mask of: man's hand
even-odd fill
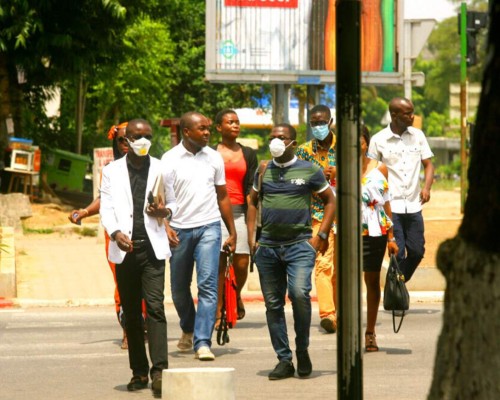
[[[168,238],[170,247],[173,248],[177,247],[178,246],[180,242],[178,237],[176,231],[173,229],[167,224],[166,225],[167,236]]]
[[[115,240],[119,248],[123,251],[128,252],[132,252],[133,250],[133,244],[131,240],[130,240],[128,236],[120,231],[115,236]]]
[[[331,179],[335,179],[336,175],[336,167],[331,166],[327,166],[323,171],[325,177],[328,182],[332,181],[331,180]]]
[[[166,208],[165,207],[164,203],[160,200],[161,201],[157,204],[153,203],[148,203],[146,210],[147,215],[157,218],[166,218],[169,214],[170,210]]]
[[[256,250],[258,246],[258,242],[257,242],[253,239],[248,239],[248,243],[250,254],[251,255],[253,256],[254,255]]]
[[[318,252],[322,253],[323,254],[327,251],[328,247],[328,239],[326,240],[321,239],[320,237],[316,235],[308,241],[311,246]]]
[[[423,188],[420,193],[420,200],[421,204],[424,204],[430,200],[430,190]]]

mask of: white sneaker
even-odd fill
[[[181,337],[177,345],[177,348],[182,352],[186,352],[192,350],[193,346],[193,333],[187,333],[183,332]]]
[[[201,361],[212,361],[215,359],[215,355],[213,354],[208,346],[202,346],[196,351],[195,355],[195,359],[199,359]]]

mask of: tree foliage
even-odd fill
[[[204,80],[205,60],[205,0],[84,0],[76,2],[64,0],[6,0],[0,7],[0,71],[3,60],[8,60],[7,84],[9,95],[2,96],[0,121],[13,114],[16,127],[16,135],[33,137],[38,144],[71,150],[75,148],[76,138],[75,107],[77,103],[77,88],[82,78],[86,89],[85,103],[86,107],[83,135],[83,152],[90,153],[93,147],[107,144],[105,132],[111,124],[138,117],[149,119],[157,131],[160,118],[178,117],[186,111],[197,110],[212,118],[220,108],[252,106],[254,97],[260,95],[260,85],[214,84]],[[50,119],[45,116],[43,103],[55,92],[56,87],[61,90],[61,115]],[[17,69],[21,69],[26,73],[27,83],[17,84]]]
[[[49,121],[45,115],[44,104],[55,93],[54,88],[63,87],[83,74],[92,74],[95,65],[107,64],[122,46],[115,38],[120,36],[124,25],[120,23],[125,17],[126,11],[116,0],[83,0],[78,2],[58,0],[4,0],[0,7],[0,137],[5,138],[4,120],[10,117],[14,121],[15,134],[19,136],[38,136],[47,134],[41,145],[48,143],[65,146],[69,143],[58,135],[58,126],[61,121]],[[24,80],[17,77],[23,76]]]
[[[417,59],[412,69],[425,73],[425,85],[421,87],[414,87],[412,91],[412,98],[415,108],[415,113],[423,118],[423,129],[427,136],[454,136],[459,135],[459,129],[450,129],[450,83],[460,83],[460,37],[458,33],[458,22],[457,17],[451,17],[438,23],[429,38],[425,50]],[[398,86],[391,87],[364,87],[362,93],[363,120],[375,133],[381,126],[380,120],[386,110],[389,100],[396,96],[403,96],[403,88]],[[477,48],[478,64],[467,69],[468,78],[469,82],[479,82],[485,58],[485,45],[486,30],[481,30],[477,36],[478,43]],[[487,0],[473,0],[468,6],[468,10],[485,11],[487,6]],[[460,1],[454,1],[459,9]]]

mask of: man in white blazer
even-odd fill
[[[129,361],[133,376],[127,388],[130,392],[148,387],[148,373],[152,380],[152,389],[155,395],[161,395],[161,378],[162,370],[168,368],[166,319],[164,308],[164,295],[165,261],[171,254],[163,220],[169,219],[176,210],[175,195],[171,184],[164,183],[164,192],[157,194],[164,199],[157,202],[151,201],[148,195],[155,185],[156,179],[162,179],[159,160],[148,155],[152,137],[152,128],[146,120],[136,119],[129,122],[126,131],[126,137],[129,144],[129,151],[126,156],[105,166],[102,173],[100,214],[102,223],[111,239],[109,246],[109,260],[116,263],[116,278],[126,320],[126,331],[128,339]],[[145,348],[141,304],[142,297],[146,303],[149,350],[152,365],[150,370]]]

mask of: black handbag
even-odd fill
[[[405,313],[409,308],[410,299],[408,291],[405,284],[405,280],[404,276],[400,270],[395,256],[391,254],[389,266],[387,272],[384,290],[384,296],[383,305],[385,310],[392,311],[393,329],[395,333],[399,332]],[[396,317],[401,317],[397,329],[396,326]]]

